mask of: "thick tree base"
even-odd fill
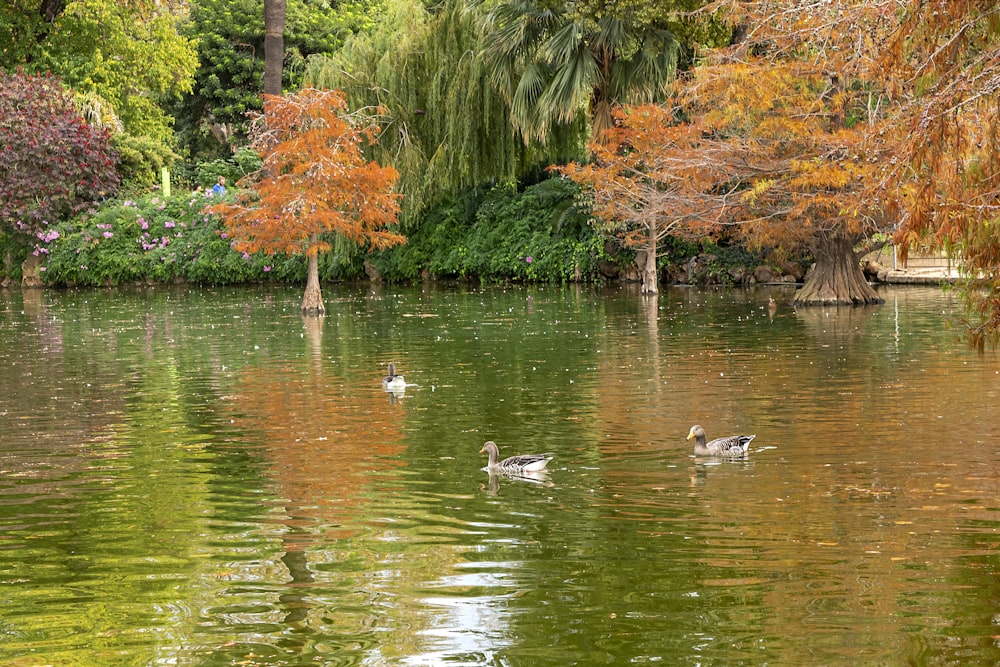
[[[658,277],[656,261],[656,248],[655,238],[648,249],[640,249],[637,253],[636,260],[640,278],[641,286],[641,293],[647,295],[658,294]]]
[[[310,254],[307,260],[307,283],[301,306],[301,314],[305,317],[318,317],[325,315],[325,309],[323,303],[320,283],[318,273],[318,258],[316,254]],[[312,237],[310,242],[315,243],[315,237]]]
[[[792,306],[871,305],[885,303],[867,281],[861,268],[858,258],[853,249],[855,241],[848,239],[826,239],[816,254],[816,264],[803,285],[796,293],[792,302]]]
[[[301,306],[301,315],[308,317],[317,317],[325,315],[325,310],[322,299],[321,290],[317,281],[315,285],[311,284],[307,286]]]

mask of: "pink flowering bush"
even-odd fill
[[[272,280],[305,280],[305,263],[301,258],[285,259],[279,257],[257,256],[236,252],[217,218],[204,212],[203,207],[211,201],[199,193],[183,193],[169,198],[154,194],[142,198],[126,199],[107,203],[97,210],[62,224],[37,238],[37,252],[46,256],[43,280],[50,285],[98,286],[131,283],[153,283],[186,282],[206,284],[225,284]]]

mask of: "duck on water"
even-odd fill
[[[404,377],[395,373],[395,368],[394,363],[390,362],[388,365],[388,375],[382,379],[382,386],[385,391],[397,391],[406,387],[406,383]]]

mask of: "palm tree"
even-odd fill
[[[265,39],[264,44],[265,66],[263,80],[263,90],[265,94],[280,95],[282,91],[282,78],[284,53],[283,36],[286,19],[286,0],[264,0],[264,11]]]
[[[588,3],[569,0],[554,4],[543,0],[505,0],[485,14],[483,52],[492,82],[510,105],[512,119],[526,141],[545,141],[551,122],[570,123],[586,106],[591,120],[591,139],[599,140],[613,124],[612,111],[616,104],[653,102],[675,74],[679,50],[678,39],[660,20],[641,20],[633,9],[626,8],[616,12],[602,2]]]

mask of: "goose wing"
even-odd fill
[[[550,452],[543,454],[530,454],[510,456],[499,463],[499,468],[527,471],[536,471],[544,469],[549,461],[553,458]]]
[[[747,452],[750,442],[757,436],[753,435],[735,435],[717,439],[706,444],[707,449],[716,451],[721,454],[741,454]]]

